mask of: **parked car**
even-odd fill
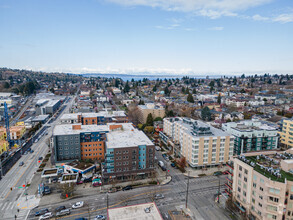
[[[55,176],[52,180],[52,183],[57,183],[58,182],[58,178],[56,177]]]
[[[30,153],[34,153],[34,149],[33,151],[31,148]]]
[[[76,182],[77,185],[85,183],[81,180],[80,180]]]
[[[171,165],[172,167],[176,167],[175,163],[171,163]]]
[[[55,209],[56,212],[61,212],[59,211],[63,210],[67,208],[64,206],[60,206]]]
[[[27,155],[28,153],[28,151],[26,151],[25,150],[24,155]]]
[[[106,218],[106,217],[102,215],[98,215],[93,219],[96,220],[105,220]]]
[[[23,166],[24,164],[24,162],[22,160],[19,164],[19,166]]]
[[[166,167],[165,166],[161,166],[161,169],[164,171],[166,171]]]
[[[46,195],[51,194],[51,190],[49,186],[45,186],[44,189],[43,194]]]
[[[87,178],[82,181],[85,183],[87,183],[92,182],[92,178]]]
[[[43,157],[39,157],[38,160],[43,160]]]
[[[70,209],[64,209],[56,213],[56,216],[60,217],[61,216],[70,215]]]
[[[45,214],[40,216],[39,220],[48,219],[49,219],[54,216],[53,215],[51,212],[48,212],[46,213]]]
[[[81,202],[77,202],[71,206],[73,207],[71,208],[75,209],[83,207],[84,203],[83,201],[79,201]]]
[[[77,220],[87,220],[87,218],[82,217],[80,218],[74,219]]]
[[[222,172],[221,171],[217,171],[216,173],[215,171],[213,175],[216,176],[222,175]]]
[[[162,194],[156,194],[154,198],[157,199],[163,199],[164,197],[164,195]]]
[[[122,189],[123,191],[132,190],[134,188],[131,186],[127,186]]]
[[[35,215],[36,216],[44,215],[46,213],[50,211],[46,208],[45,208],[43,209],[42,209],[36,212]]]
[[[155,146],[155,148],[158,152],[159,151],[162,149],[158,146]]]

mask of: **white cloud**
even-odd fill
[[[280,15],[279,15],[276,17],[271,20],[275,22],[286,23],[293,22],[293,14],[282,14]]]
[[[273,0],[107,0],[105,1],[116,3],[121,5],[130,6],[147,6],[155,8],[160,8],[167,11],[190,12],[200,16],[205,16],[214,19],[224,16],[236,16],[238,11],[241,11],[258,6],[271,2]]]
[[[208,28],[208,30],[215,31],[220,31],[224,30],[224,27],[210,27],[212,28]]]
[[[268,17],[264,17],[258,14],[257,14],[253,16],[252,15],[252,19],[258,21],[266,21],[270,19]]]

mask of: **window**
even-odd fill
[[[244,190],[243,192],[243,196],[246,196],[246,192]]]
[[[262,201],[263,197],[263,196],[259,195],[259,197]]]
[[[244,169],[244,173],[247,174],[248,174],[248,170]]]
[[[270,201],[278,203],[279,201],[279,199],[278,198],[269,196],[269,199]]]
[[[262,187],[258,188],[262,191],[263,191],[263,188]]]
[[[273,188],[269,188],[269,192],[273,194],[280,194],[280,190],[278,189]]]
[[[244,176],[244,181],[247,182],[247,178],[245,177]]]
[[[239,186],[238,188],[238,192],[241,192],[241,188]]]
[[[267,210],[272,211],[277,211],[277,207],[276,206],[268,205],[267,206]]]
[[[256,188],[256,183],[253,183],[253,187]]]
[[[262,204],[260,203],[257,204],[261,207],[262,207]]]
[[[242,168],[239,164],[239,170],[242,171]]]

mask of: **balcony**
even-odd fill
[[[228,169],[227,172],[227,173],[232,176],[233,176],[233,172],[232,174]]]
[[[234,168],[232,162],[231,164],[227,163],[226,165],[233,170]]]
[[[114,154],[105,154],[105,157],[114,157]]]
[[[114,165],[109,166],[111,165],[107,165],[106,164],[105,169],[114,169]]]
[[[229,181],[227,182],[233,183],[233,180],[227,177],[224,177]]]
[[[114,160],[108,159],[104,161],[106,162],[104,163],[114,163]]]
[[[233,188],[226,183],[225,184],[231,191],[232,189]]]

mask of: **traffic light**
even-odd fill
[[[24,188],[27,186],[24,184],[21,186]]]

